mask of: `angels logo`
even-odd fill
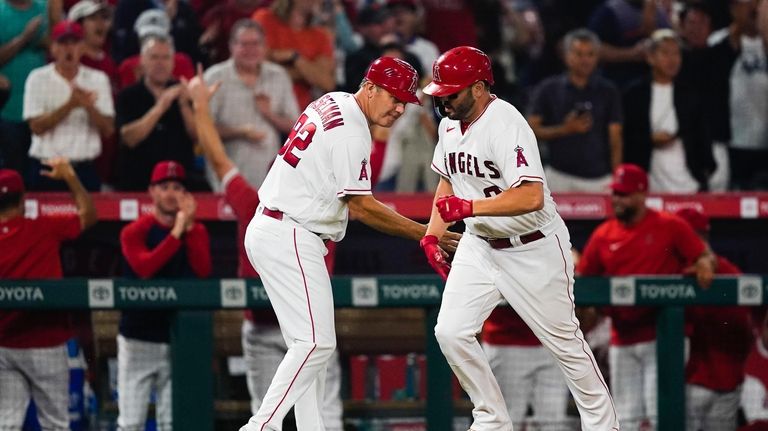
[[[523,153],[524,149],[519,145],[514,149],[517,154],[517,160],[516,158],[517,166],[518,168],[524,165],[525,167],[529,166],[529,165]]]
[[[413,75],[411,79],[411,83],[409,87],[409,92],[411,93],[415,93],[417,89],[417,75]]]
[[[176,163],[172,162],[171,161],[168,165],[167,170],[167,176],[170,177],[176,177],[177,175],[177,168]]]
[[[366,158],[361,161],[361,170],[359,176],[358,181],[365,180],[369,180],[368,174],[367,171],[367,166],[368,162]]]
[[[439,67],[436,61],[435,64],[433,66],[433,80],[437,82],[441,82],[440,73]]]

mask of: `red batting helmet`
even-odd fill
[[[435,62],[433,66],[433,81],[424,88],[425,93],[434,96],[441,97],[453,94],[479,81],[486,81],[491,86],[494,82],[490,58],[480,50],[469,46],[460,46],[443,53]]]
[[[380,57],[370,64],[365,76],[365,79],[386,90],[400,101],[408,103],[421,104],[416,94],[418,79],[418,74],[412,66],[403,60],[391,57]]]

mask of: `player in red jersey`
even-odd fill
[[[0,315],[0,430],[21,430],[29,400],[34,398],[42,430],[69,430],[69,373],[66,343],[73,336],[69,313],[57,311],[23,311],[1,310]],[[90,197],[67,160],[58,158],[43,162],[51,169],[43,174],[50,178],[64,181],[73,195],[78,211],[77,215],[47,216],[41,215],[33,219],[25,218],[24,185],[20,175],[13,170],[0,169],[0,263],[0,279],[59,279],[63,276],[59,251],[62,242],[75,238],[97,221],[96,210]]]
[[[615,217],[602,223],[588,240],[577,268],[577,273],[584,276],[616,276],[682,274],[689,266],[702,287],[709,287],[714,276],[715,260],[710,250],[685,221],[675,215],[648,208],[645,203],[648,181],[647,173],[637,165],[623,164],[615,169],[612,184],[612,201]],[[655,424],[657,415],[656,326],[656,312],[651,307],[608,307],[605,311],[612,319],[611,345],[609,351],[610,379],[616,407],[624,429],[633,430],[648,422]]]

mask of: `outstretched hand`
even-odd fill
[[[449,223],[461,220],[465,218],[473,216],[473,201],[460,198],[454,195],[444,196],[437,199],[436,204],[441,217],[444,221]]]
[[[57,157],[41,161],[49,170],[40,170],[41,175],[42,175],[55,180],[65,180],[68,178],[76,177],[76,174],[68,159],[61,157]]]
[[[183,77],[180,79],[188,96],[195,106],[205,106],[211,98],[221,86],[221,82],[216,82],[209,86],[205,81],[203,77],[203,70],[202,65],[198,64],[196,76],[190,80]]]
[[[420,245],[424,251],[429,263],[436,272],[440,275],[443,280],[447,280],[451,265],[447,260],[448,254],[438,245],[439,239],[434,235],[428,235],[420,240]]]

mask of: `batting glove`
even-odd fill
[[[460,198],[453,195],[440,197],[436,202],[436,205],[440,214],[442,219],[446,222],[452,222],[461,220],[465,218],[473,216],[473,201]]]
[[[436,272],[440,275],[443,280],[447,280],[450,269],[450,263],[445,259],[446,254],[438,245],[439,239],[434,235],[427,235],[420,240],[420,246],[424,251],[429,263]]]

